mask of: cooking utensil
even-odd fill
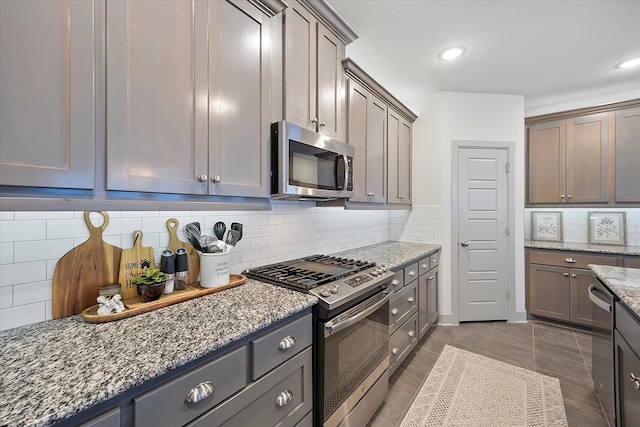
[[[243,225],[244,224],[235,222],[231,224],[230,228],[239,232],[240,234],[238,241],[239,241],[242,239],[243,235]]]
[[[192,223],[186,224],[183,230],[185,235],[193,246],[196,249],[201,252],[206,252],[206,249],[204,247],[204,242],[201,235],[200,227],[199,223],[196,222]]]
[[[84,211],[84,219],[90,233],[89,239],[65,254],[58,262],[54,272],[52,290],[52,318],[57,319],[80,313],[85,309],[95,305],[99,294],[98,290],[100,286],[118,281],[118,268],[120,264],[122,249],[104,242],[101,237],[109,222],[109,218],[106,212],[102,211],[98,212],[104,217],[104,223],[99,227],[95,227],[91,222],[89,211]]]
[[[133,232],[134,239],[133,248],[123,249],[119,266],[119,281],[122,286],[121,293],[123,299],[137,295],[136,285],[131,283],[131,279],[137,276],[146,269],[155,267],[154,256],[154,252],[152,247],[142,247],[143,232],[139,230]]]
[[[200,259],[197,250],[191,244],[184,242],[178,239],[177,232],[179,224],[178,220],[174,218],[167,219],[166,225],[169,232],[170,239],[167,248],[175,252],[180,248],[184,248],[187,252],[188,268],[188,279],[187,281],[189,285],[195,282],[200,270]]]
[[[239,231],[231,229],[227,231],[227,236],[225,240],[225,252],[228,252],[235,247],[235,246],[240,239],[241,236]]]
[[[224,235],[226,230],[226,226],[224,222],[220,221],[214,224],[213,230],[216,237],[220,240],[224,241]]]
[[[214,236],[206,235],[202,236],[204,247],[202,252],[212,253],[211,252],[218,248],[217,243],[218,245],[218,239]]]

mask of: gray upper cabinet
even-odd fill
[[[640,170],[637,165],[640,165],[640,108],[623,109],[616,113],[616,138],[615,142],[616,158],[616,202],[640,202]]]
[[[396,111],[389,107],[388,115],[388,203],[393,204],[404,204],[411,205],[411,123]]]
[[[355,147],[354,166],[354,185],[355,195],[349,201],[358,202],[365,202],[386,203],[387,149],[387,107],[385,103],[351,78],[348,83],[349,90],[348,105],[348,143]]]
[[[269,197],[268,171],[270,52],[270,17],[248,1],[184,2],[180,1],[146,2],[107,2],[107,190],[207,195]]]
[[[94,147],[95,143],[94,124],[94,5],[93,1],[74,2],[50,0],[44,1],[0,1],[0,125],[0,185],[86,189],[94,189]]]
[[[344,21],[323,1],[292,1],[284,13],[284,65],[283,76],[284,98],[283,115],[285,120],[293,122],[306,128],[340,140],[346,140],[346,115],[344,91],[346,79],[342,71],[341,62],[345,55],[345,46],[357,37]]]

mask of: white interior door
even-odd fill
[[[504,320],[508,318],[508,282],[507,248],[508,206],[508,153],[506,149],[460,148],[458,155],[458,237],[459,321]]]

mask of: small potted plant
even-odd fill
[[[148,302],[156,300],[163,294],[166,282],[169,276],[167,273],[162,272],[156,268],[151,268],[146,270],[136,277],[132,279],[132,283],[136,285],[137,292],[143,302]]]

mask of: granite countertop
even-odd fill
[[[632,246],[621,246],[607,245],[563,242],[557,242],[541,241],[525,240],[524,244],[525,248],[546,249],[596,253],[633,256],[640,256],[640,247]]]
[[[341,252],[335,255],[370,261],[374,261],[379,264],[383,264],[388,266],[394,271],[398,268],[410,262],[424,257],[440,249],[440,245],[397,242],[387,242],[350,250]]]
[[[0,332],[0,361],[2,368],[0,379],[0,426],[45,426],[68,417],[187,363],[314,305],[318,299],[313,296],[249,279],[243,285],[122,320],[99,324],[86,323],[80,315],[40,323]],[[153,324],[153,333],[148,329]]]
[[[122,320],[99,324],[86,323],[80,315],[35,324],[0,332],[0,361],[3,371],[0,377],[0,426],[46,426],[71,416],[210,353],[316,304],[317,297],[249,279],[243,285]],[[435,245],[392,242],[386,242],[335,254],[371,261],[396,268],[434,252],[441,247]],[[154,334],[149,333],[149,325],[153,325]]]
[[[596,265],[588,265],[611,291],[630,309],[640,318],[640,269],[608,266]]]

